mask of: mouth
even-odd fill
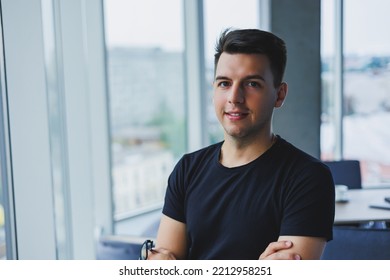
[[[234,121],[243,119],[249,115],[249,113],[243,112],[225,112],[225,116],[229,119]]]

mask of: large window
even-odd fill
[[[161,207],[166,187],[167,179],[176,161],[186,150],[185,86],[184,69],[183,4],[181,0],[161,1],[157,0],[135,1],[105,0],[105,20],[110,113],[114,212],[115,220],[119,221],[143,212]]]
[[[363,0],[344,0],[342,12],[336,14],[340,1],[324,0],[322,10],[323,43],[322,48],[323,74],[323,111],[321,133],[322,159],[335,159],[340,158],[361,160],[363,186],[371,186],[390,185],[390,151],[388,144],[390,137],[390,130],[386,128],[390,122],[390,34],[387,30],[390,22],[387,12],[390,8],[390,3],[385,0],[376,0],[368,2]],[[341,102],[337,102],[335,85],[338,78],[337,73],[341,74]],[[341,51],[342,63],[337,66],[337,53]],[[341,113],[341,119],[334,118],[338,109]],[[336,137],[340,131],[341,137]],[[342,44],[336,44],[337,40]]]

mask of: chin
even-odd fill
[[[231,129],[229,130],[225,130],[225,135],[226,133],[229,137],[238,138],[242,138],[246,136],[248,134],[244,131],[236,130],[237,129],[233,130]]]

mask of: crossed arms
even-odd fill
[[[326,240],[324,238],[301,236],[279,236],[278,241],[270,243],[264,252],[259,252],[259,259],[264,260],[294,260],[303,259],[307,260],[312,259],[320,259],[321,255],[326,244]],[[185,259],[187,250],[186,225],[167,216],[163,215],[160,224],[157,237],[157,246],[149,255],[149,260],[164,260]]]

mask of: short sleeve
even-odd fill
[[[334,194],[334,185],[332,176],[328,168],[320,162],[316,163],[312,163],[308,166],[297,173],[291,181],[284,201],[285,205],[283,215],[280,235],[289,235],[304,236],[323,237],[328,241],[333,238],[332,233],[334,218],[335,205]]]
[[[184,159],[182,158],[176,165],[168,179],[168,183],[166,191],[164,204],[163,209],[163,214],[171,218],[181,222],[185,223],[185,208],[184,203],[185,199],[184,180]]]

